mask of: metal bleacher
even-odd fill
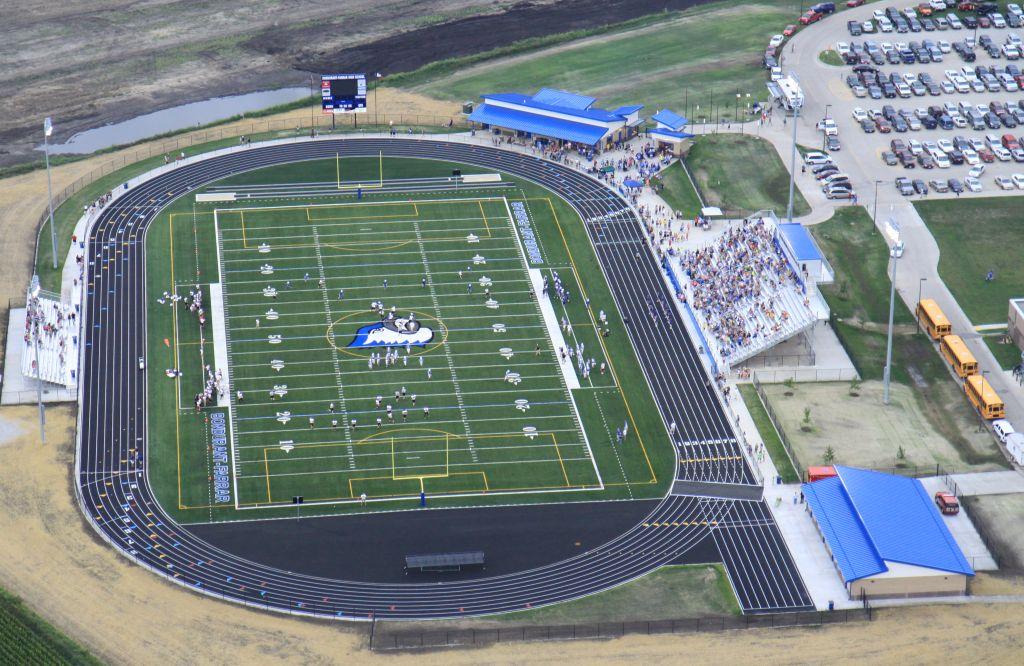
[[[24,376],[35,379],[41,377],[43,381],[73,389],[77,387],[78,379],[77,373],[79,352],[79,320],[76,306],[61,303],[59,295],[40,291],[36,297],[29,293],[27,306],[21,369]],[[38,335],[38,346],[35,340]]]

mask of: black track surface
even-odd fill
[[[714,528],[720,518],[732,516],[739,501],[669,495],[644,518],[615,537],[567,558],[499,575],[417,583],[360,582],[358,574],[321,576],[296,572],[280,547],[268,548],[268,540],[243,527],[185,529],[173,522],[156,502],[138,454],[146,452],[146,385],[135,364],[146,348],[145,227],[163,207],[197,187],[233,174],[290,161],[357,155],[428,158],[473,164],[506,172],[538,183],[564,196],[583,217],[665,423],[676,423],[681,460],[680,479],[742,484],[752,481],[721,405],[643,239],[640,222],[622,199],[588,176],[533,157],[480,146],[422,140],[356,139],[311,141],[257,147],[183,166],[133,188],[105,209],[89,234],[87,254],[89,289],[84,318],[78,485],[85,513],[103,537],[140,564],[182,585],[233,600],[285,611],[337,617],[424,618],[493,613],[563,601],[612,587],[682,557],[713,533],[745,610],[772,610],[773,597],[755,595],[765,582],[753,576],[768,577],[789,596],[778,597],[778,609],[791,609],[791,599],[810,601],[789,555],[762,502],[742,502],[761,509],[762,529],[732,529],[728,548]],[[258,523],[261,535],[284,529],[277,520]],[[297,538],[292,555],[302,558],[303,542]],[[737,576],[732,567],[746,567],[753,575]],[[761,552],[760,570],[750,568]],[[318,529],[303,532],[314,540]]]

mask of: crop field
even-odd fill
[[[265,516],[301,500],[306,512],[385,509],[410,503],[541,502],[652,496],[671,474],[672,453],[642,377],[599,270],[583,271],[594,259],[578,217],[552,194],[530,184],[498,188],[436,188],[421,192],[374,191],[398,176],[451,173],[421,160],[393,160],[379,167],[386,176],[374,183],[375,160],[351,158],[280,167],[239,177],[238,187],[285,192],[333,177],[338,187],[327,195],[258,197],[231,202],[178,201],[150,231],[150,370],[151,466],[166,507],[195,522]],[[205,387],[211,397],[195,403]]]

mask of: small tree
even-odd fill
[[[859,394],[859,390],[861,387],[861,380],[855,377],[850,381],[849,388],[849,395],[856,398]]]
[[[805,407],[803,411],[803,417],[802,421],[801,430],[808,433],[811,429],[811,417],[810,419],[811,410],[809,407]]]
[[[826,465],[830,465],[834,462],[835,458],[835,454],[834,450],[830,444],[826,449],[823,455],[823,461]]]
[[[795,386],[795,380],[791,377],[784,380],[783,385],[786,390],[783,394],[787,396],[792,396],[794,392]]]

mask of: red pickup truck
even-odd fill
[[[809,10],[804,14],[800,17],[799,22],[803,25],[808,25],[818,21],[824,16],[812,10]]]

